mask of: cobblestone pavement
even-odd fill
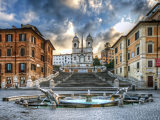
[[[35,90],[0,90],[0,120],[160,120],[160,90],[158,91],[153,91],[155,90],[149,91],[137,91],[140,93],[153,93],[154,101],[153,103],[146,103],[143,105],[137,105],[139,104],[131,105],[126,105],[123,107],[114,106],[114,107],[93,108],[58,108],[54,110],[48,109],[50,108],[44,109],[36,109],[26,108],[22,106],[15,104],[12,102],[3,102],[1,98],[11,96],[18,95],[22,95],[41,94],[39,91]]]

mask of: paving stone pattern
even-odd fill
[[[57,108],[56,110],[46,109],[35,109],[25,108],[22,106],[15,104],[12,102],[3,102],[1,98],[10,96],[19,95],[30,95],[41,94],[39,91],[35,90],[0,90],[0,120],[160,120],[160,90],[158,91],[153,91],[155,90],[149,91],[139,91],[139,93],[153,93],[154,98],[154,102],[152,103],[146,103],[143,105],[126,105],[123,107],[114,106],[114,107],[94,108]],[[64,93],[68,91],[63,92],[64,91],[60,91],[63,93]],[[70,93],[72,92],[67,92]]]

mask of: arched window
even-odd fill
[[[25,49],[23,48],[21,48],[20,53],[21,56],[24,56],[25,54]]]
[[[76,44],[75,42],[74,45],[75,49],[77,45]]]
[[[92,43],[88,42],[88,46],[91,46],[91,44]]]

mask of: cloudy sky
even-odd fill
[[[56,49],[55,54],[63,53],[67,53],[71,52],[72,44],[72,40],[76,32],[80,39],[83,33],[85,40],[86,36],[90,33],[93,37],[94,41],[94,48],[93,50],[95,55],[100,53],[100,52],[104,47],[104,43],[109,40],[112,44],[119,38],[121,34],[126,34],[128,30],[130,30],[138,21],[142,19],[147,12],[156,4],[155,0],[0,0],[0,28],[9,28],[13,25],[20,28],[20,24],[31,24],[37,27],[42,33],[46,38],[51,40]]]

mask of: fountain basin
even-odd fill
[[[92,101],[86,101],[86,99],[74,99],[64,100],[60,100],[60,102],[59,106],[68,107],[82,108],[87,107],[104,107],[117,105],[117,101],[108,100],[104,99],[100,99],[92,98]]]

